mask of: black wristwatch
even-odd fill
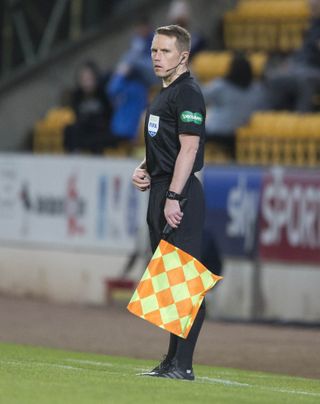
[[[181,201],[183,198],[183,196],[172,191],[168,190],[166,193],[166,198],[172,200],[176,200]]]

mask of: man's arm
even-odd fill
[[[199,136],[180,134],[179,138],[181,146],[179,153],[176,160],[173,176],[169,189],[169,190],[179,194],[181,193],[192,171],[198,148],[200,139]],[[169,225],[174,228],[177,228],[181,221],[183,214],[181,211],[179,201],[167,199],[165,204],[164,213],[166,219]]]
[[[150,176],[147,171],[146,164],[146,158],[144,158],[144,159],[140,164],[134,171],[132,178],[132,181],[135,186],[141,191],[145,191],[150,188],[151,180],[150,181]]]

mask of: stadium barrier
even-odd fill
[[[129,256],[137,247],[136,238],[138,228],[145,227],[147,194],[138,192],[131,184],[131,175],[138,162],[132,159],[109,159],[88,157],[30,156],[2,154],[0,160],[0,292],[20,296],[30,295],[55,301],[100,304],[106,304],[105,281],[120,276]],[[216,318],[249,320],[253,319],[310,322],[319,322],[320,297],[318,291],[320,276],[320,183],[318,170],[251,167],[245,166],[206,166],[202,173],[207,207],[206,224],[224,259],[224,280],[208,297],[208,315]],[[138,280],[144,270],[145,255],[141,255],[129,279]]]

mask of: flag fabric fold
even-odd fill
[[[161,240],[127,307],[130,312],[182,338],[187,338],[189,332],[203,300],[205,295],[222,277],[216,275],[211,272],[198,260],[177,247],[164,240]]]

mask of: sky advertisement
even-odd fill
[[[279,167],[274,167],[265,169],[254,167],[212,167],[205,167],[203,175],[207,209],[206,227],[211,233],[220,250],[225,256],[238,257],[251,257],[258,256],[263,260],[312,263],[320,263],[320,176],[318,171],[305,169],[286,169]]]

